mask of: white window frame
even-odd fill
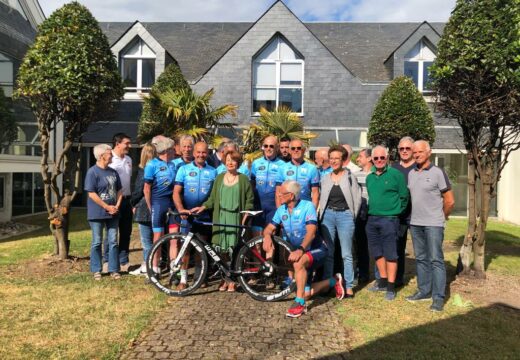
[[[122,53],[121,58],[121,64],[120,68],[121,76],[124,77],[124,65],[125,59],[130,59],[137,60],[137,75],[136,73],[137,82],[136,87],[125,87],[125,92],[132,93],[138,93],[136,94],[147,93],[152,87],[142,87],[142,61],[146,59],[153,59],[155,62],[156,56],[154,55],[129,55]],[[138,38],[139,53],[142,54],[143,43],[144,44],[151,49],[141,38]],[[154,84],[155,82],[155,73],[154,75]],[[123,49],[126,50],[127,48]],[[154,67],[155,70],[155,64]]]
[[[404,58],[404,62],[412,62],[418,63],[418,76],[417,85],[419,92],[424,93],[422,94],[427,94],[431,93],[431,90],[424,90],[424,80],[423,76],[424,72],[424,62],[435,62],[436,56],[430,57],[432,56],[425,56],[423,52],[424,48],[428,48],[432,53],[434,52],[426,43],[423,38],[420,41],[420,50],[419,55],[412,58],[406,57]],[[404,63],[403,64],[403,70],[404,68]]]
[[[14,90],[14,65],[12,61],[6,56],[4,54],[0,53],[0,62],[10,64],[11,68],[11,77],[10,81],[4,82],[0,82],[0,87],[2,87],[4,91],[4,95],[9,98],[10,97],[12,97],[12,94]]]
[[[279,91],[281,89],[300,89],[302,98],[301,101],[301,112],[295,112],[296,115],[300,116],[304,116],[304,84],[305,62],[303,59],[294,59],[286,60],[280,59],[281,55],[281,44],[282,42],[290,46],[293,51],[297,53],[282,37],[278,36],[277,38],[270,41],[267,45],[271,44],[272,41],[277,41],[277,60],[269,59],[253,59],[253,72],[256,64],[275,64],[275,86],[255,85],[254,72],[252,76],[251,107],[253,116],[260,116],[260,112],[254,111],[254,98],[253,94],[256,89],[274,89],[276,93],[275,104],[276,109],[280,106]],[[286,64],[300,64],[302,73],[301,76],[301,85],[280,85],[281,77],[281,66]],[[266,45],[263,49],[267,47]]]

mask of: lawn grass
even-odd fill
[[[398,292],[397,300],[390,302],[384,300],[384,293],[371,293],[365,288],[358,292],[354,301],[343,302],[337,306],[346,326],[351,329],[354,335],[352,356],[357,359],[387,358],[398,359],[411,357],[420,359],[443,358],[513,358],[518,355],[518,340],[520,336],[520,311],[501,306],[470,303],[463,299],[464,306],[455,302],[455,294],[448,300],[443,313],[433,313],[429,311],[430,302],[411,304],[404,299],[416,291],[416,280],[414,276],[408,285]],[[488,229],[487,246],[488,272],[513,276],[520,281],[520,227],[491,220]],[[445,242],[448,246],[445,256],[448,271],[453,277],[458,255],[458,250],[466,229],[467,221],[462,219],[453,219],[448,222],[445,234]]]
[[[157,313],[166,303],[166,297],[151,287],[143,284],[143,277],[124,276],[121,281],[114,281],[106,276],[99,282],[94,281],[88,270],[88,261],[81,262],[81,271],[64,274],[45,273],[32,277],[30,271],[24,271],[26,267],[49,256],[53,248],[52,239],[48,234],[48,227],[29,234],[23,235],[16,240],[3,241],[0,245],[0,300],[2,304],[0,315],[0,359],[90,359],[94,358],[107,359],[114,359],[118,357],[122,349],[143,330]],[[73,211],[73,224],[71,235],[71,255],[79,257],[89,256],[90,231],[86,222],[85,210]],[[41,216],[37,216],[31,222],[47,222]]]

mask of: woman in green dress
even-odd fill
[[[227,170],[216,178],[209,198],[202,206],[191,210],[192,212],[199,213],[207,209],[212,209],[212,219],[214,223],[219,223],[233,225],[238,225],[241,223],[240,212],[246,210],[253,210],[253,206],[254,197],[251,185],[247,176],[239,173],[238,170],[242,162],[242,156],[236,150],[232,150],[225,153],[223,160]],[[212,243],[219,249],[222,255],[230,259],[232,258],[232,252],[238,241],[239,237],[239,228],[213,226]],[[234,292],[236,283],[223,281],[218,289],[222,291]],[[247,215],[242,218],[242,224],[245,223]]]

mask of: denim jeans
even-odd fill
[[[353,287],[354,275],[352,251],[353,235],[355,226],[353,216],[351,210],[341,211],[334,211],[330,209],[326,209],[321,224],[321,232],[327,244],[329,251],[325,262],[323,278],[326,279],[333,277],[334,265],[334,240],[337,234],[339,239],[344,268],[345,287],[349,289]]]
[[[119,261],[121,265],[126,265],[129,261],[129,248],[132,229],[133,216],[132,209],[130,202],[128,198],[123,198],[120,208],[119,213],[119,222],[118,226],[119,230]],[[103,261],[108,263],[108,242],[105,237],[103,248]]]
[[[442,247],[444,232],[444,228],[435,226],[419,226],[411,225],[410,228],[416,260],[417,275],[418,291],[422,294],[427,295],[431,294],[433,299],[445,299],[446,275],[446,271]]]
[[[138,225],[139,227],[141,242],[143,249],[143,262],[146,262],[149,253],[153,244],[153,232],[152,228],[151,223],[139,223]]]
[[[91,272],[102,272],[102,265],[101,261],[102,259],[101,253],[103,234],[103,230],[106,228],[108,249],[107,253],[108,255],[109,273],[117,272],[120,270],[119,257],[119,251],[117,239],[118,227],[119,218],[115,217],[116,218],[93,220],[88,220],[92,231],[91,254],[90,268]]]

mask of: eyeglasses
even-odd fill
[[[274,149],[275,147],[275,145],[269,144],[264,144],[261,146],[265,149],[269,148]]]
[[[289,148],[293,151],[301,151],[302,149],[302,147],[291,147]]]
[[[399,147],[399,151],[403,151],[407,150],[405,151],[410,151],[411,149],[411,147]]]
[[[380,160],[382,161],[386,160],[386,156],[382,156],[378,157],[372,157],[372,159],[376,161]]]
[[[279,197],[284,196],[289,194],[293,194],[290,192],[285,192],[283,193],[278,193],[278,196],[281,196]]]

